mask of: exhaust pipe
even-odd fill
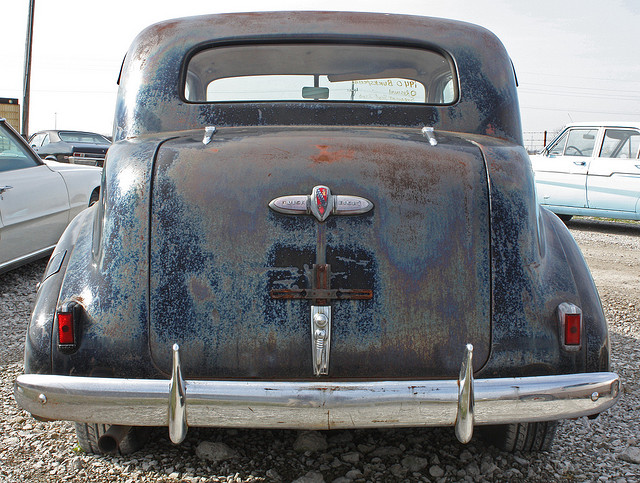
[[[111,454],[117,453],[121,442],[127,435],[131,429],[131,426],[111,425],[108,430],[99,437],[98,442],[98,448],[102,453]]]

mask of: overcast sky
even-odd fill
[[[151,23],[171,18],[220,12],[276,10],[343,10],[399,13],[449,18],[471,22],[488,28],[502,40],[513,60],[520,85],[519,92],[525,138],[528,131],[556,130],[570,121],[615,120],[640,120],[640,62],[636,53],[640,40],[640,0],[537,0],[437,0],[366,0],[326,0],[322,2],[303,0],[273,0],[269,1],[237,0],[228,2],[196,0],[165,1],[113,0],[102,2],[87,0],[36,0],[32,62],[30,131],[55,128],[86,130],[111,134],[117,86],[116,80],[123,57],[136,34]],[[29,0],[4,0],[2,6],[3,25],[0,46],[0,97],[22,98],[24,52]]]

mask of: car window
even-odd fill
[[[37,161],[33,158],[31,153],[25,146],[18,142],[6,131],[0,128],[0,172],[27,168],[36,166],[38,165]]]
[[[30,145],[34,147],[38,147],[41,146],[43,138],[44,138],[44,134],[37,134],[33,136],[32,137],[29,143],[30,143]]]
[[[589,157],[593,155],[593,153],[598,129],[571,129],[568,134],[566,145],[564,151],[564,156],[578,156]]]
[[[548,151],[549,155],[562,155],[564,151],[565,146],[568,135],[568,130],[554,142],[550,147]]]
[[[617,158],[638,158],[640,143],[640,132],[628,129],[606,129],[602,148],[600,153],[600,157]]]
[[[109,142],[106,138],[100,135],[95,133],[75,132],[58,132],[59,136],[62,141],[68,142],[87,143],[104,144],[108,144]]]
[[[46,134],[42,142],[42,146],[44,146],[50,143],[50,138],[49,134]]]
[[[185,99],[192,102],[313,101],[382,102],[406,103],[451,104],[457,99],[457,80],[452,64],[443,54],[424,49],[374,45],[340,44],[270,44],[266,45],[241,45],[212,48],[196,54],[189,63],[184,90]]]

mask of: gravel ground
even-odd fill
[[[1,390],[2,410],[0,422],[0,482],[86,481],[99,482],[152,482],[187,481],[193,482],[290,481],[304,482],[427,481],[597,481],[640,482],[640,381],[638,363],[640,353],[640,225],[579,219],[568,224],[581,247],[597,283],[610,328],[613,370],[619,373],[623,382],[623,396],[618,404],[595,420],[582,419],[561,422],[552,451],[533,454],[505,453],[474,440],[468,445],[458,444],[451,428],[320,432],[249,430],[190,430],[187,439],[179,446],[171,445],[165,429],[154,430],[151,443],[143,450],[125,457],[87,455],[78,450],[72,424],[65,422],[42,423],[36,421],[16,406],[12,393],[14,380],[22,370],[23,339],[36,288],[46,262],[38,262],[0,276],[0,325],[6,341],[0,348]]]

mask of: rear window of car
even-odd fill
[[[322,101],[402,103],[444,105],[455,103],[458,95],[457,80],[452,61],[441,53],[425,49],[391,46],[350,44],[266,44],[217,47],[202,51],[193,56],[188,64],[184,88],[185,100],[192,102]]]
[[[92,133],[70,132],[59,132],[59,136],[62,141],[69,142],[83,143],[104,144],[109,144],[109,141],[104,137],[98,134]]]

